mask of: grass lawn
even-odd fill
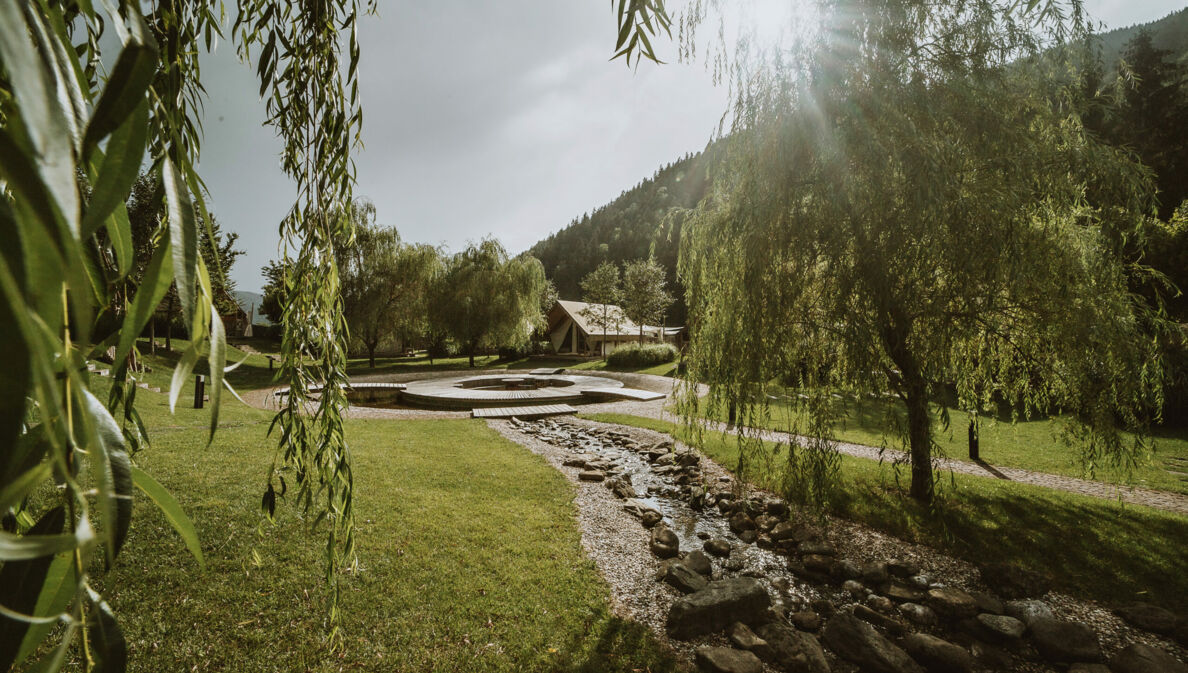
[[[1182,611],[1188,610],[1188,561],[1184,545],[1188,537],[1188,517],[1006,481],[958,474],[951,481],[945,476],[937,514],[907,498],[907,471],[899,488],[890,465],[843,456],[841,484],[830,512],[907,540],[924,543],[973,562],[1011,561],[1053,576],[1059,589],[1106,602],[1142,599]],[[699,444],[704,453],[728,468],[737,465],[738,447],[734,437],[707,431]],[[589,414],[596,420],[650,428],[686,440],[691,439],[683,428],[669,422],[619,414]],[[771,489],[778,485],[777,474],[757,468],[744,476],[750,481]]]
[[[279,504],[277,525],[266,523],[258,507],[275,440],[264,437],[271,415],[227,400],[213,446],[206,446],[207,412],[184,408],[169,416],[164,394],[143,393],[139,403],[154,442],[136,461],[175,495],[197,525],[208,567],[201,570],[162,516],[138,497],[130,536],[114,570],[100,580],[124,628],[131,650],[132,670],[147,671],[590,671],[683,670],[642,627],[612,617],[607,606],[608,589],[582,551],[569,483],[543,460],[473,420],[395,421],[348,421],[346,430],[354,455],[359,573],[347,579],[341,607],[345,649],[331,656],[322,641],[325,591],[321,573],[324,536],[296,511],[292,498]]]
[[[1021,420],[1013,424],[1008,420],[994,420],[981,416],[980,421],[980,458],[990,464],[1031,470],[1188,494],[1188,477],[1173,472],[1188,473],[1188,429],[1159,429],[1155,434],[1155,452],[1144,459],[1129,476],[1121,469],[1099,466],[1089,472],[1079,460],[1078,450],[1065,444],[1059,437],[1059,424],[1047,419]],[[889,441],[884,435],[885,429],[893,426],[890,414],[903,417],[902,405],[886,401],[864,400],[850,406],[845,421],[835,432],[842,441],[878,447]],[[934,438],[947,457],[968,460],[968,428],[970,416],[964,411],[949,409],[950,427],[947,431],[934,421]],[[796,419],[788,405],[777,401],[769,405],[769,415],[747,423],[776,430],[788,429]]]

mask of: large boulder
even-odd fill
[[[824,640],[831,650],[841,658],[856,664],[865,673],[923,673],[923,669],[903,650],[881,635],[869,624],[848,613],[841,613],[830,619],[823,632]]]
[[[768,662],[781,669],[790,673],[830,673],[830,668],[823,649],[815,637],[782,623],[770,623],[759,628],[759,634],[767,644]]]
[[[652,529],[650,544],[650,549],[658,558],[671,558],[677,556],[679,552],[679,539],[676,534],[665,526],[657,526]]]
[[[713,571],[711,560],[705,553],[699,550],[695,550],[690,552],[685,556],[684,561],[685,565],[690,569],[699,574],[707,577],[711,575]]]
[[[934,587],[927,592],[927,602],[939,615],[959,619],[972,617],[978,613],[978,605],[976,599],[968,593],[954,587]]]
[[[733,514],[729,520],[729,526],[732,532],[736,534],[740,534],[746,531],[752,531],[756,529],[756,523],[744,512],[740,511]]]
[[[736,622],[728,628],[727,636],[736,647],[755,653],[760,659],[769,660],[773,657],[770,645],[743,622]]]
[[[624,499],[633,499],[637,497],[636,493],[629,476],[624,474],[615,477],[606,481],[605,484],[617,497]]]
[[[727,541],[721,538],[713,538],[705,542],[703,546],[704,550],[710,554],[720,557],[728,557],[731,552],[731,544]]]
[[[766,611],[770,604],[770,598],[761,581],[750,577],[735,577],[707,583],[705,588],[678,599],[672,606],[668,615],[666,627],[670,636],[680,639],[686,639],[722,630],[732,622],[756,623],[765,619]]]
[[[1038,618],[1030,625],[1033,641],[1040,654],[1050,661],[1067,663],[1080,662],[1096,662],[1104,659],[1096,633],[1087,625],[1077,622],[1061,621],[1049,618]]]
[[[931,673],[965,673],[971,670],[973,663],[973,658],[966,649],[937,637],[923,633],[914,633],[904,638],[904,646],[909,654]]]
[[[1167,652],[1142,643],[1135,643],[1128,646],[1116,654],[1109,662],[1109,667],[1113,673],[1188,673],[1188,666],[1178,660]]]
[[[706,587],[707,581],[703,576],[692,569],[686,563],[673,559],[664,563],[662,574],[662,579],[679,591],[686,594],[696,592]]]
[[[1167,610],[1152,604],[1140,602],[1136,602],[1116,607],[1114,612],[1129,624],[1148,631],[1161,634],[1169,634],[1175,629],[1177,622],[1176,615]]]
[[[1050,607],[1041,600],[1016,600],[1005,602],[1004,607],[1006,614],[1019,620],[1029,627],[1037,620],[1042,618],[1051,619],[1055,617]]]
[[[1023,622],[1013,617],[983,613],[976,617],[980,632],[986,636],[989,641],[1012,646],[1020,641],[1027,628]]]
[[[726,647],[717,647],[703,646],[696,649],[695,654],[695,660],[699,669],[708,673],[762,673],[763,666],[761,660],[754,654],[750,652]]]
[[[1013,564],[1003,563],[992,563],[981,568],[981,576],[983,581],[999,595],[1009,599],[1039,598],[1051,589],[1051,582],[1046,576]]]

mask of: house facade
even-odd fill
[[[640,326],[627,319],[621,308],[615,305],[606,305],[564,300],[559,300],[548,313],[548,332],[553,352],[557,354],[590,355],[605,355],[621,346],[642,340],[646,342],[665,341],[679,347],[683,347],[684,327]],[[610,324],[604,330],[600,318],[606,315]]]

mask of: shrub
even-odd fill
[[[607,360],[609,365],[615,367],[647,367],[674,361],[678,354],[677,350],[673,345],[665,343],[641,345],[635,343],[615,349],[610,353]]]

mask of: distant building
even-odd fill
[[[627,319],[620,307],[615,305],[606,305],[607,315],[618,315],[617,325],[608,326],[606,335],[596,318],[587,315],[587,309],[598,317],[603,315],[603,305],[575,301],[559,300],[548,313],[548,334],[554,353],[582,355],[597,354],[605,355],[623,345],[638,342],[641,338],[641,327]],[[663,341],[670,343],[680,348],[684,345],[684,327],[668,327],[643,325],[642,338],[645,343]]]

